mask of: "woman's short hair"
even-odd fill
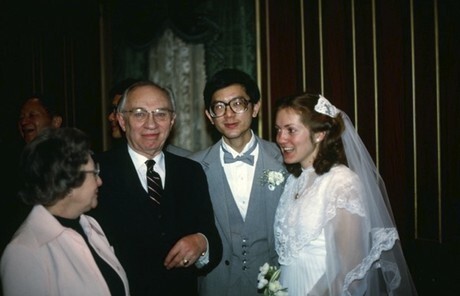
[[[32,141],[26,145],[21,155],[20,164],[20,172],[22,180],[22,184],[19,194],[20,198],[27,204],[32,205],[39,204],[47,206],[52,205],[59,200],[64,198],[72,189],[81,186],[85,179],[85,174],[81,171],[81,167],[88,162],[91,156],[90,143],[89,137],[83,132],[77,128],[65,127],[63,128],[49,128],[45,129]]]

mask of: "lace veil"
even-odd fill
[[[345,125],[345,129],[342,135],[342,140],[348,163],[349,168],[359,176],[363,187],[364,205],[369,224],[365,228],[368,234],[359,236],[362,241],[357,244],[365,247],[363,261],[346,275],[343,289],[344,295],[417,295],[416,290],[413,284],[401,247],[385,185],[371,157],[349,118],[345,113],[334,106],[321,95],[314,110],[331,117],[341,116]],[[339,232],[343,226],[337,225]]]

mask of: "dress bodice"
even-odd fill
[[[355,174],[345,166],[340,165],[332,168],[328,173],[321,175],[317,175],[313,167],[308,168],[303,170],[302,174],[297,178],[291,175],[288,179],[275,216],[275,225],[276,249],[278,253],[280,264],[289,264],[292,260],[298,256],[300,251],[318,237],[323,230],[325,224],[335,216],[337,208],[344,208],[353,213],[364,216],[363,205],[361,199],[359,180]]]

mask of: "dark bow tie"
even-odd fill
[[[238,161],[242,161],[250,165],[254,165],[254,156],[250,155],[255,149],[257,145],[256,141],[251,148],[242,155],[240,155],[234,158],[232,154],[229,152],[222,146],[222,149],[224,153],[224,163],[233,163]]]

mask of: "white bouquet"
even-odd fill
[[[263,291],[263,295],[268,296],[288,296],[287,288],[283,288],[279,281],[280,274],[280,270],[275,266],[271,266],[267,263],[259,268],[260,271],[258,275],[258,289]]]

